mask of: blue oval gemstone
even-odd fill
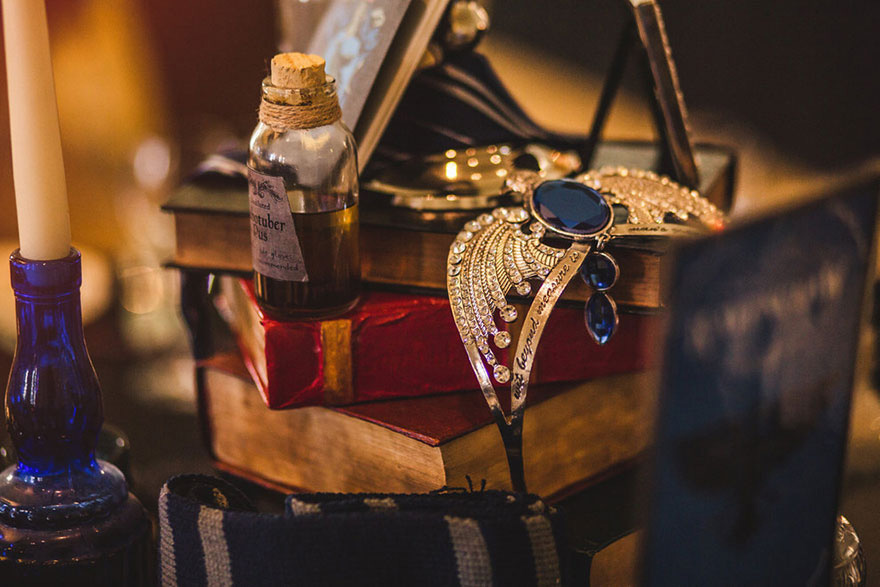
[[[615,332],[618,321],[614,302],[606,293],[595,293],[588,301],[585,307],[585,322],[588,330],[593,338],[599,345],[603,345],[609,341]]]
[[[603,252],[589,254],[580,268],[580,272],[582,279],[589,285],[595,289],[601,291],[611,288],[615,283],[619,274],[618,266],[612,257],[608,254]]]
[[[563,179],[543,182],[535,188],[532,198],[534,212],[549,224],[560,231],[578,236],[587,236],[601,231],[608,224],[612,213],[611,208],[600,193],[577,181]]]

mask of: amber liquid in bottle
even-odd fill
[[[254,276],[255,293],[265,312],[275,317],[286,318],[309,317],[325,317],[347,311],[357,302],[360,291],[360,277],[358,235],[358,205],[354,205],[346,208],[327,212],[293,213],[293,220],[309,281],[291,281],[275,279],[257,272]]]
[[[360,294],[360,274],[358,236],[358,173],[356,146],[353,136],[340,117],[334,81],[323,73],[324,61],[314,55],[282,54],[272,59],[272,75],[263,81],[260,120],[250,139],[248,164],[249,194],[252,229],[251,237],[256,299],[264,314],[278,319],[319,319],[345,312],[356,304]]]

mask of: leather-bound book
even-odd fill
[[[469,477],[477,488],[485,479],[487,488],[509,488],[507,462],[497,428],[479,391],[367,403],[344,407],[317,406],[286,410],[267,410],[238,355],[226,353],[200,363],[200,403],[210,450],[218,468],[280,490],[351,492],[424,492],[445,487],[467,487]],[[655,397],[651,374],[631,373],[574,384],[536,386],[530,390],[524,430],[525,475],[530,491],[549,497],[570,493],[637,457],[650,440],[650,416]]]
[[[263,316],[255,302],[250,280],[224,276],[215,303],[235,334],[249,370],[267,406],[278,409],[317,404],[342,405],[393,398],[412,397],[480,389],[455,326],[447,297],[372,291],[365,292],[356,308],[333,319],[302,321],[281,321]],[[658,331],[658,315],[623,315],[614,338],[604,346],[596,346],[585,329],[582,307],[558,307],[550,320],[536,355],[532,376],[532,384],[587,380],[649,368],[653,357],[653,338]],[[521,322],[509,325],[516,341]],[[494,351],[507,362],[508,348]]]
[[[381,197],[364,190],[361,196],[360,247],[362,278],[368,284],[413,291],[430,291],[443,296],[446,286],[446,258],[455,236],[467,220],[476,217],[482,210],[453,213],[454,221],[437,218],[451,214],[423,213],[385,205]],[[209,175],[182,185],[162,207],[174,216],[176,235],[176,249],[170,264],[181,268],[247,275],[252,271],[249,212],[246,184],[226,177],[213,177]],[[608,247],[621,267],[621,276],[614,289],[614,299],[623,311],[643,311],[661,307],[663,246],[630,240],[624,249],[618,242]],[[728,209],[732,190],[735,161],[730,152],[718,147],[698,146],[696,150],[701,164],[701,193],[722,209]],[[597,150],[595,166],[616,165],[648,169],[653,168],[659,155],[656,145],[648,143],[617,143],[605,142]],[[572,283],[563,295],[564,300],[586,301],[592,293],[588,287],[578,281]]]

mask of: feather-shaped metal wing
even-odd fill
[[[497,209],[466,224],[463,231],[459,233],[449,251],[447,283],[453,316],[477,376],[486,393],[486,382],[492,387],[485,364],[492,370],[491,377],[503,385],[510,381],[510,369],[500,361],[491,348],[490,342],[498,349],[507,348],[511,342],[510,334],[496,323],[495,312],[503,323],[517,320],[517,309],[507,301],[507,294],[513,289],[520,295],[528,295],[531,291],[529,280],[543,280],[564,255],[566,250],[554,248],[540,242],[545,230],[538,222],[526,227],[531,217],[523,207]],[[486,397],[492,406],[498,399]]]
[[[603,193],[611,204],[625,206],[628,212],[626,222],[617,224],[611,230],[612,237],[644,232],[645,225],[651,226],[653,231],[668,232],[683,232],[681,225],[666,222],[671,215],[683,222],[693,218],[704,226],[697,233],[705,233],[704,229],[717,230],[724,226],[724,214],[697,192],[650,171],[606,167],[596,171],[590,171],[579,176],[578,181]]]

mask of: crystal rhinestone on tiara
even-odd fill
[[[526,489],[522,467],[522,417],[534,354],[550,312],[571,279],[578,273],[594,292],[585,305],[585,324],[594,341],[603,345],[611,339],[618,325],[617,307],[609,291],[618,279],[620,268],[605,246],[616,239],[653,238],[698,235],[724,227],[724,215],[699,193],[651,172],[621,168],[605,168],[584,173],[574,179],[542,181],[536,173],[522,172],[510,176],[505,187],[522,195],[525,207],[498,208],[467,223],[451,245],[447,261],[447,284],[452,313],[478,382],[502,434],[508,458],[513,486],[518,490]],[[513,290],[520,296],[528,296],[541,283],[526,316],[511,365],[503,365],[491,348],[504,349],[512,344],[510,333],[500,328],[495,315],[505,324],[518,320],[517,309],[505,297]],[[492,380],[500,384],[511,384],[511,414],[503,414]],[[553,239],[570,242],[567,249],[546,244]]]

